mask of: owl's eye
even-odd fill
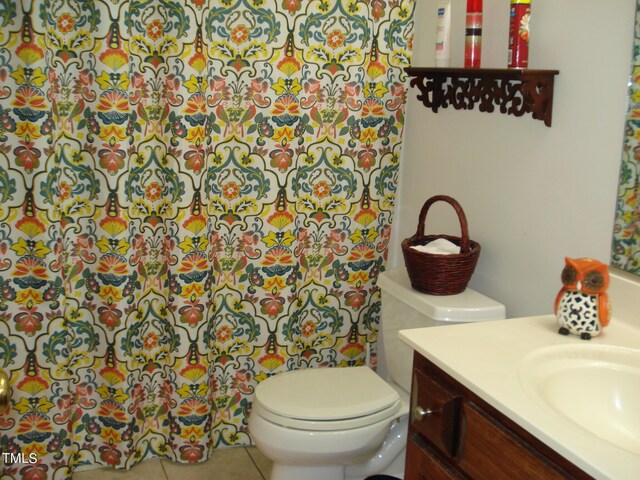
[[[570,265],[567,265],[563,270],[561,276],[562,283],[565,285],[574,284],[576,281],[577,277],[577,273],[574,267]]]
[[[604,277],[601,272],[594,271],[592,272],[588,272],[585,277],[585,283],[587,287],[591,290],[601,290],[604,286]]]

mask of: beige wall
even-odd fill
[[[482,245],[482,254],[470,286],[505,303],[509,317],[551,312],[565,256],[588,256],[608,262],[625,113],[633,36],[635,4],[634,0],[532,0],[530,68],[557,69],[552,128],[528,116],[521,118],[495,113],[446,109],[434,114],[415,99],[415,88],[409,94],[399,194],[390,261],[391,266],[403,264],[399,241],[415,232],[419,208],[427,197],[437,194],[451,195],[463,205],[468,218],[471,237]],[[482,67],[501,68],[506,67],[509,0],[484,0]],[[417,0],[413,66],[434,66],[436,0]],[[463,57],[465,0],[452,0],[452,67],[462,67]],[[430,213],[427,225],[428,233],[457,233],[457,220],[452,210],[443,205]]]

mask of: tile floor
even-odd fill
[[[73,475],[73,480],[213,480],[268,480],[271,469],[271,462],[254,447],[238,447],[215,450],[208,462],[194,465],[176,463],[158,459],[143,462],[128,470],[116,470],[108,468],[94,469],[77,472]]]

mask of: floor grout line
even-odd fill
[[[255,468],[259,474],[262,479],[263,480],[267,480],[263,474],[263,473],[257,464],[247,447],[243,447],[250,458]]]
[[[164,461],[161,459],[160,463],[164,474],[165,480],[170,480],[167,472],[165,466]]]

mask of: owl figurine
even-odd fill
[[[607,291],[609,280],[608,266],[600,261],[588,258],[581,258],[575,259],[565,258],[565,265],[561,277],[563,285],[556,298],[554,309],[559,325],[559,333],[564,335],[575,334],[586,340],[599,335],[604,327],[608,325],[610,318],[610,309]]]

